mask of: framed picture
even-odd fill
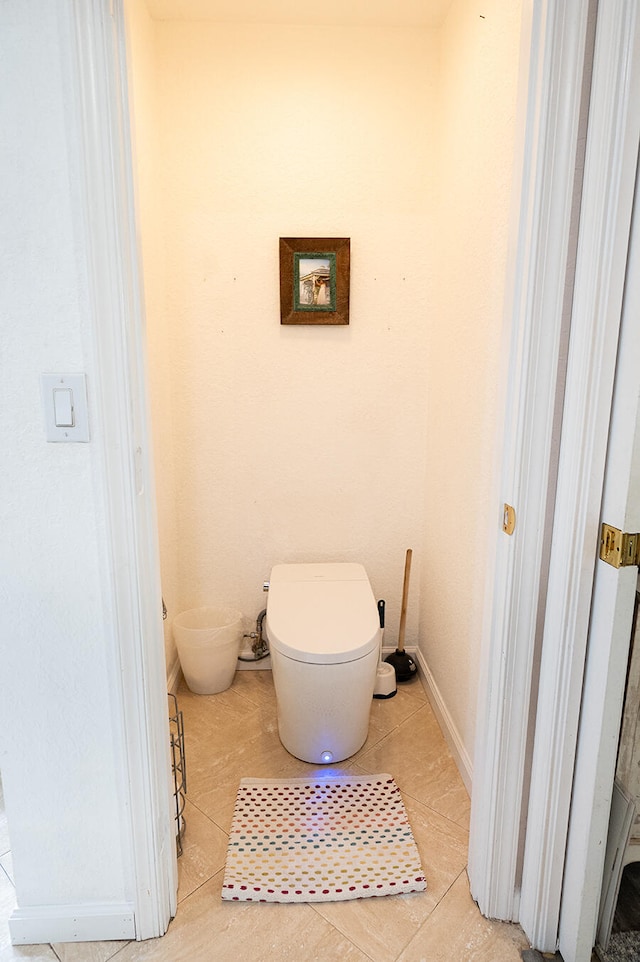
[[[345,325],[349,323],[350,238],[280,238],[280,281],[281,323],[302,325],[309,324]]]

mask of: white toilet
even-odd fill
[[[279,736],[284,747],[297,758],[315,764],[332,764],[351,756],[361,748],[367,737],[369,718],[379,659],[380,629],[376,602],[364,566],[352,563],[279,564],[271,570],[265,626],[270,649],[277,704]]]

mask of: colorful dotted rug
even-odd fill
[[[385,773],[371,776],[339,776],[281,780],[242,778],[238,791],[227,853],[222,899],[231,901],[288,902],[333,901],[424,891],[426,883],[419,856],[398,787],[390,775]]]

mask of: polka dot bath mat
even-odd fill
[[[417,849],[398,787],[390,775],[385,773],[372,776],[342,776],[279,780],[245,778],[240,782],[229,841],[221,899],[230,901],[287,902],[332,901],[424,891],[426,884]]]

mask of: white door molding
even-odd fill
[[[517,522],[514,536],[498,535],[491,622],[486,633],[479,692],[478,731],[475,750],[469,866],[472,893],[484,914],[492,918],[518,919],[518,868],[528,752],[529,713],[547,509],[565,287],[570,236],[589,5],[588,0],[569,0],[562,4],[545,0],[523,4],[523,62],[528,65],[528,76],[523,79],[525,126],[521,147],[522,184],[517,217],[517,249],[505,324],[513,330],[507,395],[500,500],[516,507]]]
[[[636,170],[640,122],[638,36],[638,3],[634,2],[599,3],[571,333],[541,667],[521,897],[520,922],[534,947],[552,952],[556,945],[586,648],[599,534],[599,521]]]
[[[129,845],[133,864],[130,897],[134,907],[136,939],[163,935],[176,908],[175,828],[171,808],[171,766],[155,505],[144,370],[145,347],[135,227],[132,163],[126,77],[124,19],[121,0],[71,0],[77,54],[75,67],[81,119],[89,290],[91,294],[91,329],[97,379],[95,397],[98,428],[96,439],[102,463],[97,484],[104,492],[108,522],[109,570],[104,573],[112,613],[114,676],[120,683],[114,694],[114,717],[120,721],[126,768],[122,782],[129,794],[122,802],[130,827]]]
[[[597,560],[579,731],[560,917],[559,946],[566,962],[589,962],[595,934],[601,896],[605,850],[614,779],[638,572],[636,567],[615,569]],[[638,184],[636,180],[636,194],[618,359],[601,520],[625,531],[640,531],[640,324],[640,213],[638,209]],[[640,79],[636,73],[635,90]],[[638,65],[639,50],[634,56]]]

